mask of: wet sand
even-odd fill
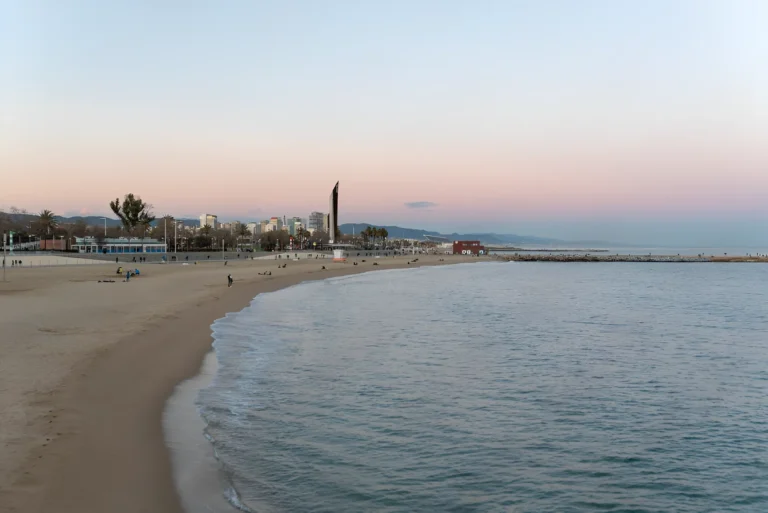
[[[246,306],[258,293],[273,291],[305,281],[375,270],[407,267],[412,257],[371,259],[357,266],[318,261],[289,262],[286,269],[278,269],[275,260],[214,262],[197,265],[140,265],[142,275],[125,284],[115,273],[115,265],[15,269],[8,272],[8,283],[0,283],[0,511],[25,512],[179,512],[184,511],[174,481],[161,421],[166,401],[180,382],[197,375],[212,343],[210,326],[215,319]],[[473,257],[420,255],[418,265],[436,265],[479,261]],[[231,273],[235,281],[233,288],[226,287],[226,275]],[[272,276],[259,275],[271,270]],[[106,279],[115,283],[97,283]]]
[[[218,362],[212,350],[206,356],[199,374],[179,384],[167,402],[163,417],[163,426],[166,445],[170,452],[174,481],[185,513],[233,513],[233,509],[222,493],[229,487],[215,457],[213,446],[204,436],[205,423],[200,415],[195,402],[200,390],[210,385],[218,368]]]

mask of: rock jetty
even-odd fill
[[[631,262],[652,263],[656,262],[673,263],[698,263],[721,262],[759,262],[768,263],[768,256],[706,256],[702,255],[688,256],[677,255],[673,256],[657,255],[610,255],[602,254],[598,255],[584,254],[522,254],[516,253],[509,255],[499,255],[499,259],[507,261],[530,262]]]

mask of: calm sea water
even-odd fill
[[[306,284],[257,297],[248,308],[214,323],[215,349],[221,366],[212,386],[200,392],[199,403],[210,437],[230,483],[232,500],[256,512],[558,511],[665,512],[768,511],[768,266],[757,264],[628,264],[486,263],[437,268],[379,272]]]

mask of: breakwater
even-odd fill
[[[768,263],[768,257],[764,255],[756,256],[712,256],[696,255],[692,256],[670,255],[623,255],[615,254],[611,255],[601,254],[597,255],[587,254],[516,254],[498,255],[498,259],[508,261],[537,262],[634,262],[653,263],[657,262],[678,263],[690,263],[737,262]]]

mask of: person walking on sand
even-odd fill
[[[228,287],[231,287],[233,284],[233,280],[230,273],[229,275],[228,273],[227,279],[228,283]]]

